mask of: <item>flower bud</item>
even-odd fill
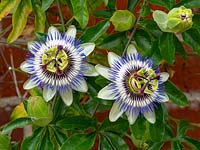
[[[110,20],[114,26],[114,30],[117,31],[121,32],[126,31],[132,28],[135,22],[135,17],[130,11],[126,10],[117,10],[117,12],[116,10]]]
[[[38,96],[32,96],[34,97],[30,97],[28,100],[27,110],[28,114],[31,118],[34,124],[40,126],[44,127],[45,126],[49,124],[52,120],[53,116],[53,114],[50,108],[47,103],[46,103],[42,97]]]
[[[192,20],[193,14],[191,9],[188,9],[183,6],[182,6],[178,8],[174,8],[167,14],[163,12],[158,10],[156,11],[154,11],[153,16],[154,20],[158,25],[163,32],[167,32],[180,33],[185,31],[191,28],[193,23]]]

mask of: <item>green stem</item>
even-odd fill
[[[190,125],[196,127],[200,128],[200,123],[195,123],[189,122]],[[178,123],[180,120],[171,116],[169,116],[169,120],[170,119],[175,122]]]
[[[60,2],[60,0],[57,0],[58,9],[59,13],[59,16],[61,20],[62,27],[62,31],[65,32],[65,28],[64,19],[62,13]]]
[[[128,47],[136,31],[138,22],[139,22],[141,18],[141,14],[142,13],[140,13],[137,19],[134,24],[134,27],[129,38],[127,43],[126,44],[125,48],[123,52],[123,56],[125,54]],[[145,0],[144,0],[141,7],[141,12],[143,11],[143,7],[145,4]]]

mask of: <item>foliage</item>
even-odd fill
[[[124,54],[129,44],[133,43],[141,54],[145,57],[151,58],[154,62],[155,67],[162,66],[163,63],[174,64],[176,54],[180,54],[187,59],[187,53],[184,48],[185,43],[191,47],[194,53],[200,54],[200,14],[194,14],[193,19],[193,24],[186,30],[182,24],[177,25],[175,30],[173,24],[173,17],[170,22],[174,29],[169,29],[163,22],[167,14],[160,11],[155,12],[152,18],[152,4],[168,12],[174,8],[184,6],[187,8],[199,8],[200,4],[199,0],[180,0],[180,3],[175,0],[127,0],[126,11],[121,11],[117,10],[117,0],[111,0],[20,0],[2,0],[0,4],[0,21],[10,13],[12,17],[12,30],[7,37],[7,41],[10,45],[14,45],[16,41],[22,34],[30,19],[34,17],[35,39],[44,40],[45,32],[48,27],[53,25],[63,32],[71,25],[76,25],[78,38],[82,43],[87,42],[94,42],[96,46],[95,51],[86,60],[94,65],[101,64],[108,66],[106,55],[109,50],[120,55]],[[10,135],[15,128],[22,128],[31,124],[33,128],[32,136],[26,137],[21,141],[20,149],[25,150],[55,150],[64,150],[68,149],[73,150],[87,150],[92,148],[97,143],[96,149],[106,150],[111,149],[127,150],[130,149],[125,139],[129,139],[135,147],[143,149],[158,150],[167,142],[171,142],[171,150],[183,149],[185,144],[194,149],[198,150],[200,146],[200,142],[186,135],[191,126],[189,122],[185,120],[178,120],[170,117],[164,104],[158,104],[156,110],[156,120],[155,124],[148,123],[141,115],[132,126],[129,124],[126,116],[123,116],[115,122],[110,122],[106,116],[102,121],[97,115],[109,110],[112,105],[112,101],[106,101],[96,98],[100,89],[108,84],[109,80],[99,77],[87,77],[88,93],[73,92],[73,102],[71,106],[66,106],[58,95],[48,102],[41,102],[36,106],[34,101],[30,101],[30,99],[42,99],[42,94],[39,88],[31,89],[29,92],[31,96],[25,100],[15,108],[11,116],[12,120],[0,128],[0,149],[17,149],[18,144],[12,144]],[[189,105],[187,98],[171,81],[167,81],[164,86],[166,92],[169,97],[170,101],[180,107],[184,107]],[[54,13],[59,14],[59,20],[55,21],[50,17]],[[138,15],[134,17],[136,10]],[[34,107],[38,107],[35,113]],[[162,26],[160,30],[159,26]],[[96,22],[91,21],[92,19]]]

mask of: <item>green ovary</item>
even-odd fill
[[[60,50],[56,48],[58,47],[53,47],[49,49],[42,55],[42,64],[47,68],[45,69],[53,73],[57,73],[58,71],[62,71],[67,67],[68,63],[68,57],[65,51],[62,49]]]
[[[152,94],[158,87],[158,81],[157,76],[154,70],[150,69],[147,69],[143,68],[134,73],[129,77],[128,82],[129,87],[133,93],[138,94],[142,94],[140,95],[147,94]]]

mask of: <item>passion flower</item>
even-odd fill
[[[40,41],[35,41],[28,44],[28,47],[30,51],[30,54],[26,61],[22,63],[20,67],[23,71],[29,73],[30,77],[24,84],[24,89],[29,89],[33,88],[37,86],[41,87],[43,90],[43,96],[46,101],[48,101],[52,99],[56,93],[59,93],[67,106],[71,105],[73,101],[72,89],[82,92],[87,92],[88,88],[87,84],[83,76],[94,76],[98,75],[93,66],[85,61],[86,56],[87,56],[94,50],[95,44],[93,43],[85,43],[81,44],[80,41],[75,39],[76,33],[76,29],[73,25],[69,27],[67,32],[63,34],[59,33],[55,27],[50,27],[44,42]]]
[[[107,100],[115,100],[111,109],[109,116],[110,121],[116,121],[124,112],[128,117],[129,124],[133,124],[137,118],[139,114],[143,115],[151,123],[155,123],[156,118],[155,116],[154,107],[156,104],[168,101],[168,97],[164,90],[163,82],[167,80],[169,76],[167,72],[160,73],[158,68],[154,69],[152,60],[145,58],[143,59],[141,55],[137,53],[136,49],[133,45],[129,45],[128,49],[126,54],[121,57],[112,52],[108,52],[108,60],[110,68],[100,65],[98,65],[95,67],[99,74],[103,76],[112,82],[98,92],[98,97]]]

